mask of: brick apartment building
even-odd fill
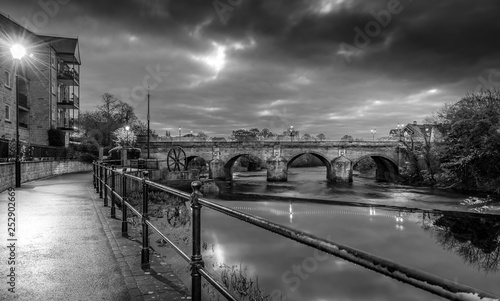
[[[66,147],[69,142],[69,135],[77,129],[80,102],[79,98],[80,92],[79,72],[81,63],[80,58],[78,39],[35,34],[7,16],[0,12],[0,106],[1,110],[0,119],[0,159],[7,156],[8,142],[12,144],[16,137],[16,122],[19,122],[19,130],[20,142],[25,145],[34,146],[49,146],[49,129],[61,129]],[[13,59],[10,49],[16,43],[26,48],[26,54],[20,61]],[[18,112],[16,108],[16,98],[19,104]]]

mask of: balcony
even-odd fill
[[[63,67],[58,70],[57,78],[59,82],[69,86],[78,85],[79,85],[79,75],[77,71],[73,68],[69,68],[69,66],[65,65]]]
[[[57,104],[58,108],[65,109],[74,109],[78,110],[79,108],[79,97],[75,95],[72,93],[70,98],[68,94],[62,94]]]
[[[57,126],[58,129],[69,132],[76,131],[75,123],[73,119],[64,118],[63,120],[59,120]]]
[[[18,96],[19,109],[27,111],[28,109],[29,111],[28,100],[28,96],[22,92],[19,92],[17,98]]]

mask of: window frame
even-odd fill
[[[11,72],[9,70],[5,70],[4,75],[4,86],[10,89],[12,88],[11,85],[11,77],[12,79]]]
[[[12,122],[11,117],[12,119],[12,113],[11,106],[9,104],[5,104],[4,115],[6,123],[7,122]]]

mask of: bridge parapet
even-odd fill
[[[287,147],[316,147],[320,146],[327,147],[340,147],[344,146],[353,147],[379,147],[396,146],[400,143],[394,140],[382,141],[342,141],[338,140],[318,141],[277,141],[271,140],[269,141],[263,140],[257,141],[230,141],[222,142],[200,141],[150,141],[150,147],[162,147],[169,148],[173,146],[190,147],[211,147],[215,146],[231,148],[245,146],[266,146],[281,145]],[[146,150],[147,147],[147,143],[138,143],[138,146]]]

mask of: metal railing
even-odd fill
[[[66,152],[64,147],[58,147],[44,146],[32,145],[31,148],[31,157],[36,158],[52,158],[56,159],[61,158],[65,158],[66,156]]]
[[[222,283],[217,280],[205,269],[201,251],[201,206],[211,209],[300,243],[359,265],[363,267],[450,300],[464,300],[464,294],[472,294],[482,298],[490,298],[498,301],[498,297],[489,293],[410,267],[389,260],[336,242],[326,240],[305,232],[293,229],[283,225],[212,202],[201,197],[201,182],[197,181],[192,182],[193,193],[190,195],[181,191],[148,180],[148,172],[143,172],[143,178],[126,173],[126,167],[119,171],[112,166],[107,166],[99,162],[93,162],[93,185],[99,195],[104,201],[104,206],[108,206],[108,191],[111,199],[111,217],[116,217],[116,203],[120,202],[122,209],[122,235],[127,236],[128,228],[127,221],[129,209],[133,215],[141,219],[142,229],[142,240],[141,265],[149,265],[149,229],[153,230],[179,254],[191,267],[191,286],[192,300],[201,301],[201,277],[205,278],[213,286],[228,300],[237,300]],[[150,187],[190,201],[192,210],[192,252],[190,256],[185,253],[149,221],[148,208],[148,197]],[[142,184],[142,213],[133,207],[127,200],[127,178]],[[121,194],[117,192],[116,175],[122,180],[121,187]],[[111,183],[107,182],[111,177]]]
[[[151,169],[158,170],[159,168],[159,163],[158,159],[144,159],[140,158],[142,159],[130,159],[130,166],[131,168],[144,169]]]

